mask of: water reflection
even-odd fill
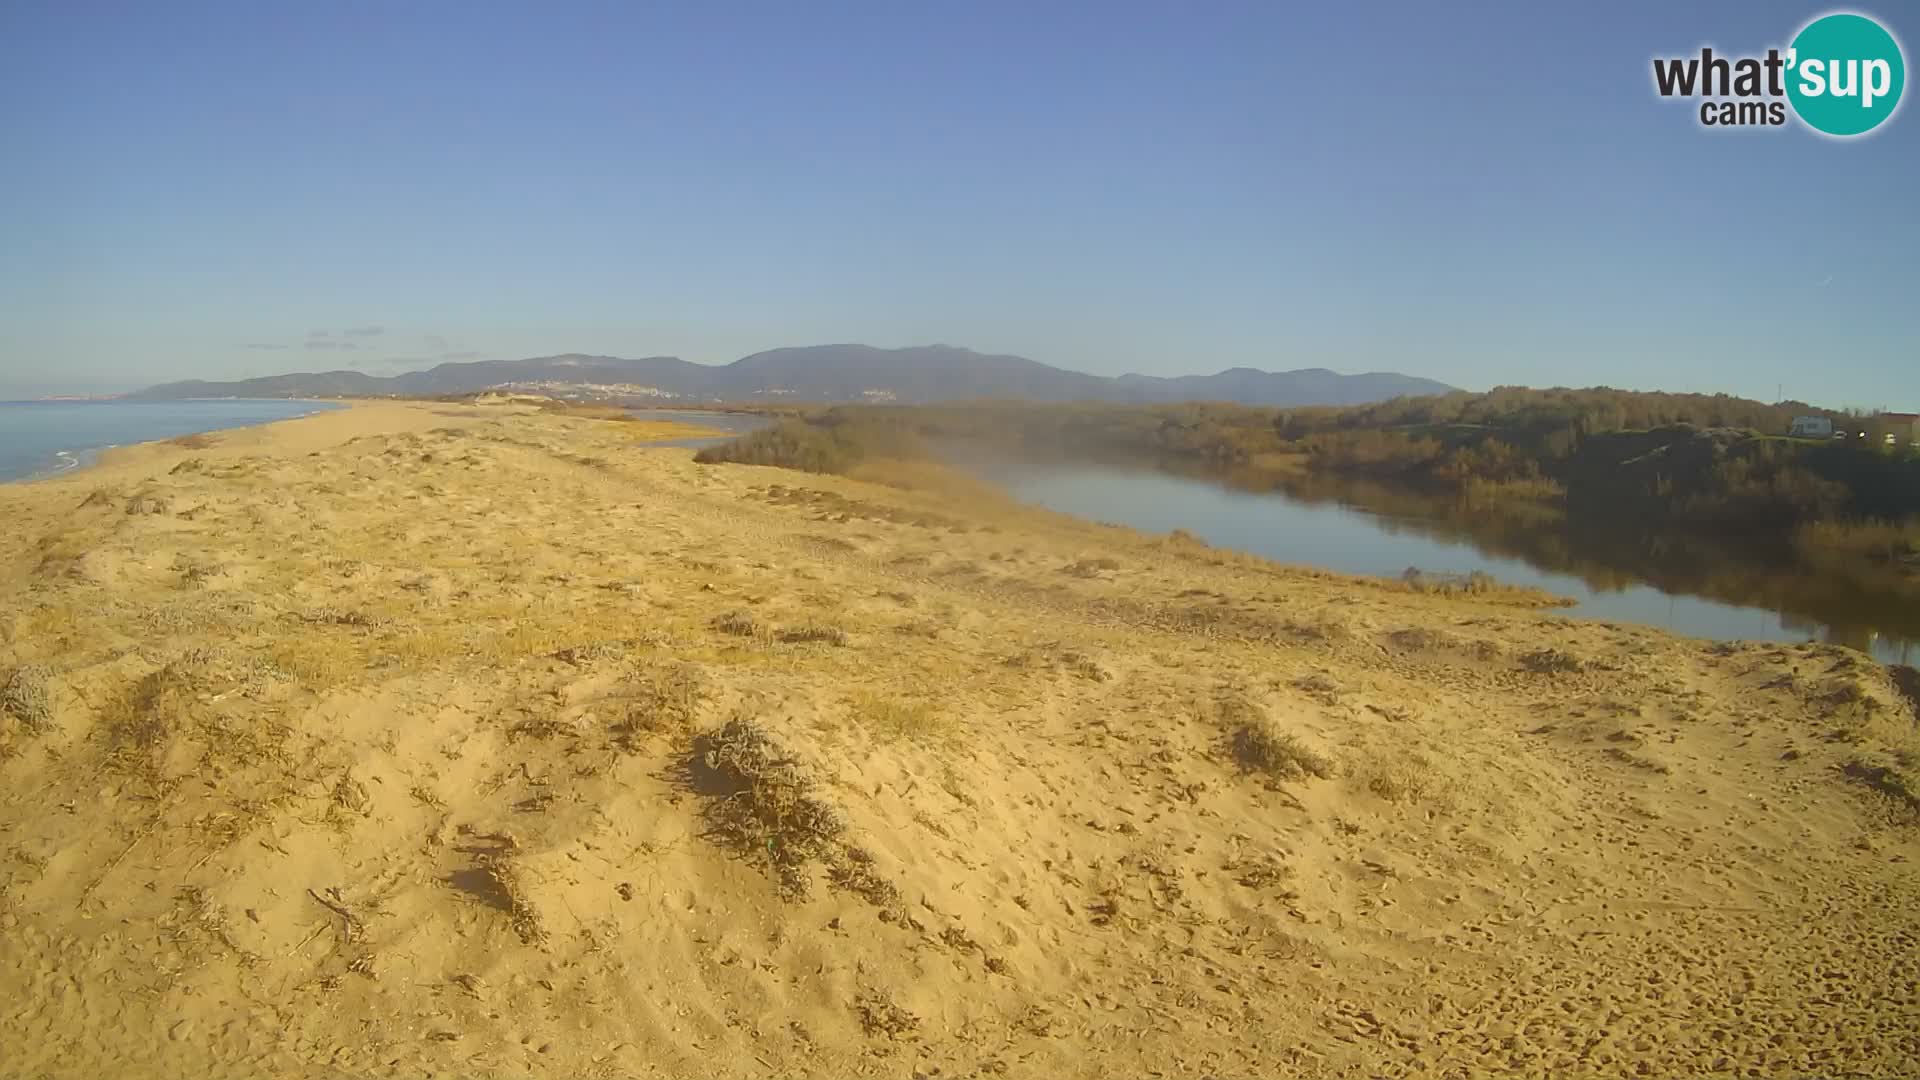
[[[1920,654],[1920,609],[1870,572],[1849,576],[1817,573],[1783,553],[1749,550],[1695,534],[1649,531],[1628,520],[1535,503],[1476,504],[1466,499],[1415,494],[1372,483],[1308,473],[1179,469],[1136,462],[1096,464],[1055,462],[972,466],[1017,496],[1062,511],[1156,531],[1185,528],[1213,542],[1278,559],[1360,574],[1395,575],[1409,566],[1448,571],[1484,570],[1509,583],[1536,586],[1578,600],[1572,614],[1655,625],[1693,636],[1723,639],[1821,640],[1858,649],[1889,663],[1909,663]]]
[[[1814,620],[1802,619],[1784,612],[1780,615],[1782,625],[1809,639],[1850,647],[1893,663],[1911,665],[1920,659],[1920,642],[1886,635],[1878,629],[1862,624],[1824,624]]]

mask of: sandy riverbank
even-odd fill
[[[1920,1059],[1920,826],[1902,793],[1917,771],[1913,708],[1885,670],[1841,648],[1711,644],[1305,571],[1021,508],[957,486],[915,491],[763,468],[695,465],[688,451],[636,445],[667,426],[450,404],[369,404],[297,420],[115,451],[89,470],[0,493],[0,1075],[1047,1076],[1911,1075]]]

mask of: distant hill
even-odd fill
[[[993,398],[1051,401],[1092,400],[1134,402],[1213,400],[1258,405],[1361,404],[1404,396],[1445,393],[1453,388],[1432,380],[1391,373],[1345,375],[1319,368],[1274,373],[1239,367],[1212,375],[1168,378],[1134,375],[1110,378],[1066,370],[1016,356],[985,354],[945,345],[891,349],[845,344],[774,349],[719,366],[697,364],[671,357],[629,359],[573,354],[518,360],[442,364],[425,371],[380,377],[354,371],[290,374],[230,382],[185,381],[155,386],[131,396],[140,399],[233,397],[434,396],[513,388],[565,397],[620,401],[668,401],[686,404],[790,400],[812,402],[880,401],[921,402]]]

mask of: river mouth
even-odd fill
[[[1656,626],[1681,635],[1717,640],[1819,641],[1856,648],[1885,663],[1911,664],[1920,659],[1920,613],[1898,596],[1855,580],[1809,574],[1803,568],[1685,535],[1637,533],[1630,521],[1578,519],[1549,506],[1524,502],[1476,506],[1457,498],[1416,495],[1359,482],[1303,473],[1231,478],[1222,474],[1184,474],[1142,463],[972,461],[965,468],[1022,501],[1069,514],[1157,533],[1183,529],[1209,542],[1284,562],[1367,576],[1398,576],[1411,567],[1433,572],[1490,574],[1505,584],[1534,587],[1576,601],[1567,614],[1599,620]]]

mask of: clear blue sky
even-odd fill
[[[1875,136],[1840,144],[1796,128],[1710,134],[1688,104],[1655,98],[1650,57],[1782,45],[1821,5],[1747,2],[1595,4],[879,4],[94,3],[43,0],[0,5],[0,394],[112,391],[178,377],[230,377],[347,366],[383,373],[459,358],[506,358],[574,351],[723,362],[765,347],[839,341],[961,344],[1100,373],[1188,373],[1234,366],[1398,370],[1469,386],[1572,384],[1798,396],[1831,405],[1920,405],[1920,115],[1910,103]],[[1879,13],[1915,55],[1920,9],[1888,4]]]

